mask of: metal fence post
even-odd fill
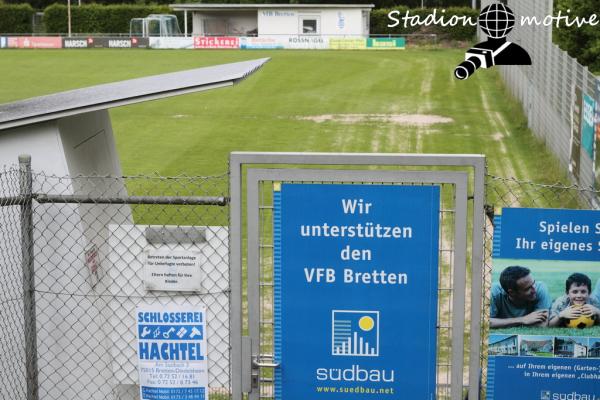
[[[21,239],[23,283],[24,328],[26,375],[27,389],[27,400],[38,400],[38,380],[36,314],[33,245],[32,197],[32,186],[31,155],[19,155],[19,175],[20,195],[23,199],[21,207],[21,215],[20,219],[21,227]]]

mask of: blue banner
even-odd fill
[[[504,208],[502,217],[497,219],[494,236],[494,258],[558,260],[600,261],[600,213],[592,210],[542,209],[513,208]]]
[[[504,208],[500,217],[495,218],[492,281],[490,304],[490,327],[488,345],[487,400],[539,399],[544,400],[600,400],[600,211],[585,210]]]
[[[500,356],[491,356],[488,361],[488,371],[494,371],[493,378],[488,386],[487,400],[504,400],[528,399],[535,400],[600,400],[600,365],[598,359],[587,359],[583,358],[576,360],[565,358],[524,357]]]
[[[136,309],[138,370],[139,376],[140,400],[206,400],[208,396],[208,373],[206,325],[206,310],[204,306],[182,306],[171,304],[166,306],[158,305],[139,305]]]
[[[274,192],[275,356],[281,364],[275,374],[275,398],[288,400],[365,398],[374,399],[429,399],[435,395],[435,383],[439,218],[440,189],[435,186],[284,184]]]

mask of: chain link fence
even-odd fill
[[[594,187],[594,170],[593,159],[589,156],[577,137],[572,142],[572,112],[579,92],[594,96],[597,77],[582,65],[552,42],[552,26],[537,25],[532,23],[521,24],[521,17],[536,17],[538,21],[543,21],[545,17],[553,15],[553,0],[535,0],[525,1],[509,0],[508,5],[517,15],[517,24],[507,38],[511,41],[517,43],[527,50],[532,60],[532,65],[499,66],[500,73],[510,93],[520,102],[527,117],[529,127],[536,136],[541,139],[559,160],[565,169],[571,165],[573,176],[582,187]],[[482,8],[495,2],[491,0],[482,0]],[[485,35],[480,31],[480,40],[485,40]],[[578,102],[580,108],[581,100],[581,93]]]
[[[209,395],[211,399],[228,399],[231,395],[229,310],[230,290],[228,250],[229,242],[228,176],[190,177],[131,176],[127,177],[57,177],[29,171],[22,166],[0,170],[0,263],[2,270],[0,288],[0,397],[8,399],[139,399],[134,310],[140,304],[206,305],[208,317],[209,375]],[[487,359],[487,323],[489,308],[487,297],[491,284],[493,216],[506,207],[592,208],[598,192],[574,186],[537,184],[488,175],[486,185],[486,222],[481,366],[484,372]],[[204,262],[202,291],[194,292],[166,292],[146,290],[143,279],[144,252],[162,247],[168,249],[194,249],[201,252]],[[440,386],[446,384],[446,375],[438,374]],[[483,372],[481,384],[485,388],[486,376]],[[156,241],[157,231],[162,239]]]
[[[141,304],[205,305],[208,310],[209,392],[211,398],[227,398],[230,392],[229,339],[229,293],[227,176],[166,178],[157,176],[114,177],[59,177],[36,173],[29,175],[22,163],[20,168],[10,168],[0,172],[0,263],[3,277],[0,281],[0,393],[4,399],[139,399],[134,308]],[[202,290],[194,292],[151,291],[144,286],[143,275],[145,252],[168,249],[200,252],[203,268]]]

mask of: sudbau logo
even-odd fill
[[[541,391],[540,400],[597,400],[596,394],[581,393],[573,391],[574,392],[553,392],[545,390]]]
[[[527,51],[520,46],[507,40],[507,36],[515,25],[515,15],[511,9],[502,3],[493,3],[482,10],[479,16],[479,25],[483,32],[488,36],[488,40],[477,44],[466,52],[465,61],[458,65],[454,71],[454,76],[460,80],[466,79],[470,76],[479,68],[489,68],[495,65],[531,65],[531,59]]]

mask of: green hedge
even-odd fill
[[[410,16],[419,16],[422,21],[428,15],[433,13],[433,9],[428,8],[424,9],[419,8],[411,9],[401,6],[388,9],[381,9],[373,10],[371,14],[371,34],[394,34],[398,35],[416,33],[422,33],[435,34],[439,35],[441,39],[448,40],[473,40],[477,31],[477,27],[468,25],[464,26],[461,23],[455,26],[450,26],[444,27],[440,25],[420,26],[411,27],[408,23],[405,29],[402,18],[408,9]],[[477,21],[480,11],[465,7],[454,7],[447,8],[445,13],[441,13],[441,8],[436,9],[438,18],[444,14],[446,22],[452,15],[470,17],[472,21]],[[389,28],[388,24],[395,22],[388,17],[388,13],[395,10],[399,11],[399,14],[394,17],[401,22],[395,27]]]
[[[563,22],[560,28],[553,28],[553,38],[560,48],[568,52],[570,56],[575,58],[583,65],[587,66],[594,72],[600,73],[600,26],[591,26],[588,24],[578,27],[575,25],[567,28]],[[577,16],[589,19],[591,15],[599,13],[600,7],[600,0],[559,0],[555,2],[555,16],[559,9],[562,11],[562,15],[569,15],[572,20]],[[566,13],[567,8],[571,10],[570,14]]]
[[[32,32],[32,21],[34,10],[29,4],[15,5],[0,5],[0,33],[28,33]]]
[[[135,18],[146,17],[150,14],[172,14],[172,11],[167,6],[149,5],[106,5],[91,4],[71,8],[72,30],[73,33],[129,33],[130,19]],[[44,12],[44,23],[48,33],[64,33],[68,31],[67,22],[67,7],[63,5],[55,4],[46,8]],[[180,25],[183,19],[178,17]]]

